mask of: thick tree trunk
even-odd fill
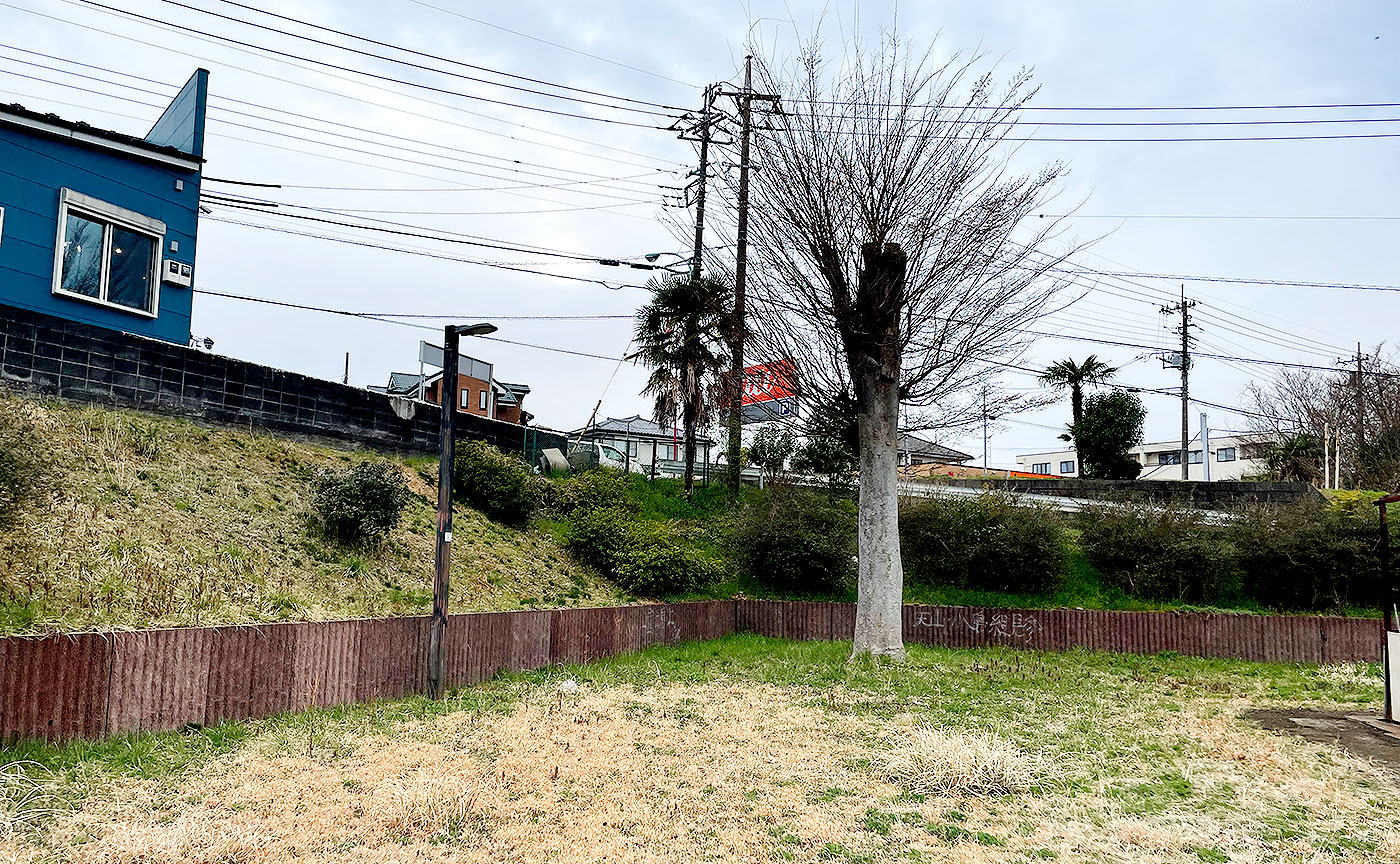
[[[862,249],[864,268],[854,297],[848,305],[838,297],[837,307],[844,307],[846,322],[843,337],[856,398],[860,469],[858,529],[858,597],[852,658],[867,654],[903,660],[902,621],[903,574],[898,531],[897,455],[902,347],[899,324],[903,304],[907,258],[897,244],[867,244]]]
[[[902,599],[903,577],[898,531],[897,452],[898,383],[879,380],[870,382],[866,404],[858,417],[860,464],[858,531],[858,600],[852,657],[866,654],[903,660],[902,623]]]

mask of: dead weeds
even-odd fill
[[[26,847],[29,859],[132,864],[261,864],[305,858],[333,862],[684,862],[699,861],[1178,862],[1222,861],[1399,862],[1394,779],[1350,757],[1249,727],[1215,702],[1190,703],[1173,717],[1125,705],[1123,733],[1143,739],[1141,755],[1124,759],[1116,775],[1085,783],[1072,736],[1050,735],[1037,750],[974,729],[936,728],[914,711],[887,715],[842,710],[853,701],[840,689],[711,682],[535,687],[506,714],[455,712],[370,732],[335,759],[312,759],[265,739],[171,789],[133,783],[53,823],[43,847]],[[991,797],[985,785],[954,784],[912,791],[888,780],[890,759],[911,753],[911,735],[921,735],[917,750],[960,765],[980,764],[972,752],[993,751],[1012,777]],[[1023,783],[1029,765],[1042,783]]]

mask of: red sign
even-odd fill
[[[791,359],[784,359],[773,363],[750,366],[744,370],[744,380],[742,404],[747,405],[792,398],[796,395],[795,364]]]
[[[789,358],[770,363],[751,366],[745,369],[741,407],[741,419],[743,423],[760,422],[788,418],[795,415],[797,407],[797,382],[795,362]]]

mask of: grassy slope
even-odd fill
[[[55,497],[26,513],[18,527],[0,538],[0,632],[327,619],[428,613],[433,556],[435,463],[421,459],[404,462],[414,494],[397,529],[379,546],[347,545],[323,539],[309,526],[309,480],[314,469],[383,456],[229,428],[209,428],[174,418],[31,399],[0,392],[0,412],[20,414],[35,430],[35,440],[55,456],[59,476]],[[548,534],[499,526],[460,506],[455,515],[451,607],[461,611],[517,608],[540,605],[597,605],[625,601],[616,588],[574,563]]]
[[[32,834],[16,844],[37,852],[67,847],[81,858],[87,843],[137,827],[158,833],[185,814],[229,826],[230,813],[202,800],[205,786],[235,783],[241,762],[263,758],[277,777],[322,767],[349,775],[386,748],[428,760],[415,777],[469,771],[481,760],[513,791],[560,818],[524,827],[533,843],[556,842],[563,825],[584,824],[602,841],[621,831],[646,850],[672,842],[671,824],[644,821],[651,810],[674,814],[673,798],[690,801],[686,825],[750,831],[763,839],[749,853],[756,860],[1170,862],[1225,861],[1400,861],[1400,813],[1395,776],[1335,749],[1261,731],[1239,717],[1249,707],[1284,705],[1373,713],[1381,695],[1377,666],[1313,667],[1185,658],[911,648],[906,666],[848,664],[840,643],[800,643],[739,636],[654,650],[584,666],[507,676],[436,702],[420,698],[323,710],[201,730],[59,746],[26,744],[0,751],[0,763],[35,760],[26,773],[43,781],[59,814],[49,834]],[[908,729],[930,727],[961,733],[990,733],[1025,754],[1022,769],[1036,778],[1031,791],[999,797],[900,794],[882,782],[879,765]],[[488,814],[483,837],[455,835],[430,822],[386,839],[361,826],[336,824],[337,831],[360,831],[357,860],[381,859],[400,844],[414,854],[473,860],[478,845],[512,829],[508,814]],[[751,698],[750,726],[799,710],[814,719],[795,742],[776,736],[751,759],[724,749],[715,707]],[[622,758],[644,746],[655,764],[645,784],[618,772],[596,771],[578,788],[556,768]],[[547,735],[494,734],[497,725],[521,713],[560,718]],[[598,829],[588,808],[611,799],[642,820],[639,826]],[[243,814],[263,831],[305,807],[294,796],[278,807]],[[535,776],[520,772],[513,753],[544,746]],[[730,780],[698,792],[697,764]],[[826,729],[861,758],[833,759]],[[569,678],[582,684],[583,702],[560,696],[559,684]],[[815,761],[826,767],[816,777],[802,767]],[[680,843],[667,860],[689,860]],[[355,794],[372,792],[347,779],[344,786]],[[618,704],[594,714],[599,698]]]

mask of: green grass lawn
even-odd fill
[[[0,635],[51,631],[421,615],[430,611],[435,527],[435,465],[430,459],[401,457],[245,429],[205,426],[177,418],[21,396],[0,389],[0,414],[20,418],[55,467],[50,498],[22,513],[18,525],[0,534]],[[459,611],[621,603],[629,596],[576,562],[547,533],[504,526],[461,504],[456,508],[451,605]],[[346,544],[326,538],[311,525],[311,477],[318,468],[343,467],[368,459],[387,459],[402,465],[413,493],[399,524],[382,542]]]
[[[1255,861],[1400,862],[1400,779],[1334,748],[1260,730],[1240,715],[1252,707],[1300,706],[1375,713],[1382,693],[1375,665],[1320,667],[1152,656],[911,648],[905,665],[846,663],[849,643],[790,643],[750,636],[732,638],[666,647],[583,666],[504,676],[434,702],[419,698],[315,711],[194,731],[56,746],[31,743],[0,750],[0,764],[24,762],[20,772],[40,786],[49,812],[23,820],[9,780],[9,839],[0,838],[19,859],[267,862],[305,856],[318,860],[641,860],[876,861],[1139,862]],[[939,792],[912,785],[892,767],[920,756],[930,734],[977,768],[986,749],[1009,776],[1008,788],[990,792],[957,783]]]

